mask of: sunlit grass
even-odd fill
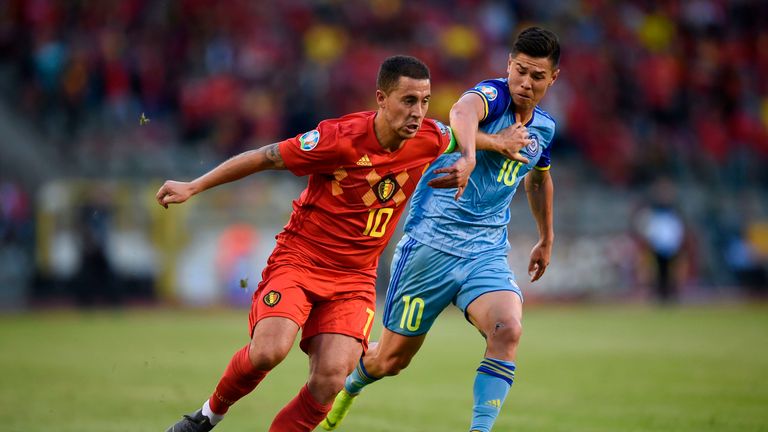
[[[768,307],[742,306],[666,308],[609,305],[596,307],[531,307],[526,311],[524,336],[519,355],[516,381],[494,431],[633,432],[768,431]],[[231,355],[247,342],[247,311],[217,311],[132,310],[119,312],[74,313],[38,313],[0,317],[0,417],[3,431],[105,432],[110,431],[162,431],[182,414],[197,409],[212,390]],[[457,312],[448,312],[438,320],[418,357],[404,373],[369,387],[356,403],[341,431],[394,432],[467,431],[471,408],[471,384],[484,347],[482,339]],[[217,431],[266,431],[275,413],[294,395],[307,377],[307,358],[297,348],[285,362],[272,372],[258,389],[235,406]]]

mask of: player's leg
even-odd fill
[[[514,380],[516,365],[516,352],[522,333],[522,300],[518,295],[510,291],[497,291],[482,295],[468,307],[468,316],[485,337],[487,344],[485,355],[478,368],[473,387],[474,401],[471,431],[486,432],[490,431],[499,413]]]
[[[285,406],[276,416],[269,430],[271,432],[307,432],[312,430],[323,420],[330,409],[334,398],[343,387],[345,378],[353,368],[362,353],[362,346],[359,340],[346,335],[336,334],[320,334],[309,339],[308,350],[310,361],[310,374],[307,384],[303,386],[298,395]]]
[[[365,387],[386,376],[396,375],[409,364],[422,345],[427,333],[436,318],[449,303],[459,287],[458,280],[463,279],[463,274],[458,265],[456,257],[437,251],[404,235],[397,247],[392,264],[390,284],[388,288],[383,315],[384,331],[380,340],[360,361],[352,373],[347,377],[344,388],[337,396],[331,411],[321,425],[326,430],[335,430],[351,409],[352,402]]]
[[[471,321],[485,337],[487,346],[485,356],[513,361],[516,357],[516,353],[522,333],[522,302],[521,297],[512,291],[496,291],[481,295],[467,307],[467,314]]]
[[[295,322],[287,318],[271,317],[259,321],[255,326],[251,342],[233,355],[211,397],[205,401],[202,408],[192,414],[184,416],[181,420],[169,428],[167,432],[206,432],[212,429],[222,419],[230,406],[249,393],[261,382],[268,372],[283,360],[291,349],[298,331],[299,327]]]
[[[294,343],[299,327],[295,322],[287,318],[279,317],[267,317],[258,322],[254,328],[252,339],[248,346],[236,353],[217,386],[210,400],[210,407],[213,414],[222,415],[226,413],[231,405],[254,389],[268,373],[286,357]]]
[[[413,336],[405,336],[384,328],[380,339],[374,348],[367,352],[359,362],[355,369],[345,382],[345,390],[352,395],[357,395],[365,385],[384,377],[397,375],[409,365],[411,361],[423,344],[427,333]],[[355,379],[357,377],[362,379]]]
[[[478,270],[472,274],[463,287],[457,303],[465,312],[468,318],[485,337],[487,345],[485,355],[478,368],[473,388],[474,400],[471,431],[486,432],[490,431],[498,415],[514,379],[516,352],[522,332],[522,295],[514,281],[514,277],[508,268],[505,257],[477,263]]]
[[[221,420],[232,404],[254,390],[268,372],[284,359],[293,345],[300,327],[306,320],[312,305],[295,279],[296,272],[286,266],[281,268],[267,268],[264,272],[264,280],[254,294],[251,311],[249,318],[250,343],[235,353],[224,372],[211,397],[204,402],[203,407],[194,413],[185,417],[167,430],[170,432],[201,432],[208,431]]]
[[[377,345],[363,357],[345,383],[345,391],[353,397],[360,393],[363,387],[383,377],[397,374],[409,364],[412,358],[422,345],[426,334],[437,316],[450,302],[450,295],[440,295],[448,284],[443,269],[452,267],[452,262],[442,263],[439,257],[443,254],[414,240],[406,235],[398,243],[391,266],[391,277],[386,296],[383,315],[384,332]],[[438,271],[425,271],[425,269],[435,269]]]
[[[353,276],[346,278],[342,276],[329,279],[325,290],[320,287],[313,289],[314,294],[321,296],[323,301],[316,303],[303,328],[300,346],[310,356],[310,374],[307,384],[299,393],[276,417],[270,430],[279,431],[309,431],[320,423],[331,408],[330,403],[342,387],[346,377],[352,370],[367,346],[367,341],[373,324],[375,304],[375,279],[361,281],[359,277]]]
[[[360,371],[374,379],[397,374],[407,367],[424,342],[427,333],[441,312],[449,305],[461,286],[460,282],[466,277],[461,258],[447,254],[415,241],[406,235],[399,244],[393,260],[390,283],[387,291],[383,316],[384,331],[375,349],[365,355],[356,371]]]
[[[385,328],[381,338],[377,343],[372,343],[372,348],[360,359],[351,374],[347,376],[343,387],[334,400],[331,410],[320,425],[324,429],[329,431],[337,429],[342,421],[350,411],[353,401],[365,387],[387,376],[397,375],[401,371],[407,367],[424,342],[426,334],[409,337],[395,333]]]

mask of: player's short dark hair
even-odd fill
[[[555,69],[559,66],[560,54],[560,46],[558,38],[553,32],[539,27],[530,27],[523,30],[518,36],[513,45],[512,54],[522,53],[534,58],[548,58],[551,62],[553,68]]]
[[[425,63],[415,57],[402,55],[397,55],[386,58],[381,65],[378,73],[377,82],[377,89],[387,93],[393,89],[397,84],[401,76],[416,79],[430,79],[430,73],[428,68]]]

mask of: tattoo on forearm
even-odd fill
[[[281,168],[284,167],[284,162],[280,153],[279,144],[275,143],[267,146],[266,149],[266,157],[274,163],[275,167]]]

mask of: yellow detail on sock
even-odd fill
[[[492,406],[498,409],[501,407],[501,401],[500,399],[496,399],[494,400],[490,400],[484,403],[486,405]]]

